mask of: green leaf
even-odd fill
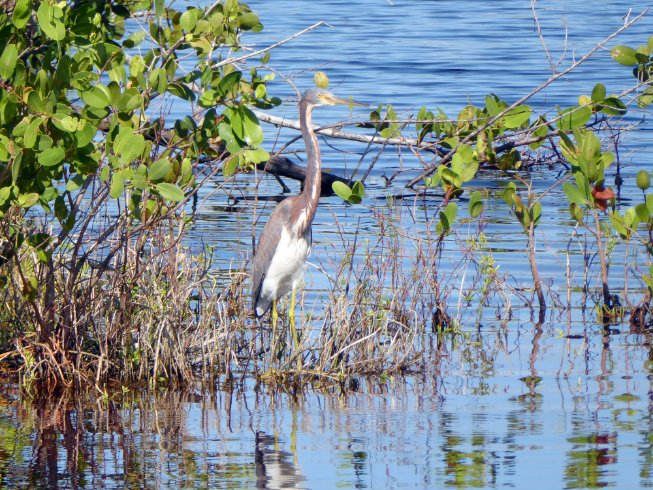
[[[80,148],[84,147],[90,143],[93,139],[97,133],[97,128],[92,125],[92,124],[85,120],[80,120],[78,124],[77,129],[74,133],[73,136],[76,142],[77,147]]]
[[[164,14],[165,2],[164,0],[154,0],[155,8],[155,12],[157,19],[161,18]]]
[[[643,93],[638,96],[637,101],[639,108],[645,108],[652,104],[653,104],[653,88],[649,86]]]
[[[601,83],[597,83],[594,87],[591,94],[591,101],[594,103],[599,103],[603,101],[605,99],[606,95],[606,89],[605,85]]]
[[[116,199],[123,195],[125,187],[125,184],[123,171],[117,171],[112,175],[111,179],[110,192],[110,196],[115,199]]]
[[[615,160],[615,155],[611,152],[606,152],[608,151],[601,153],[601,160],[600,160],[604,168],[606,168],[610,166]]]
[[[576,186],[569,182],[563,183],[563,189],[570,203],[582,206],[586,205],[587,201],[585,197],[583,192]]]
[[[63,20],[64,15],[62,9],[57,5],[50,5],[47,1],[43,1],[40,5],[37,14],[38,23],[44,33],[50,38],[55,41],[60,41],[64,39],[65,35],[65,26]]]
[[[336,195],[342,199],[348,202],[352,194],[352,189],[348,185],[343,182],[339,181],[334,181],[332,184],[332,188]]]
[[[24,151],[18,151],[15,156],[11,167],[12,173],[12,183],[14,186],[17,182],[21,174],[20,173]]]
[[[58,196],[55,200],[54,206],[54,210],[55,216],[60,221],[64,221],[68,214],[68,210],[64,200],[62,196]]]
[[[32,112],[37,113],[47,113],[47,108],[45,103],[37,91],[30,91],[28,95],[28,107]]]
[[[144,190],[148,188],[149,186],[147,181],[144,175],[139,173],[135,173],[132,177],[131,181],[132,185],[135,189]]]
[[[185,158],[182,160],[181,169],[182,183],[187,186],[192,177],[192,163],[190,158]]]
[[[354,204],[360,204],[362,201],[362,197],[355,194],[353,194],[349,197],[348,201],[349,203]]]
[[[248,12],[239,16],[238,18],[240,25],[243,30],[249,30],[255,27],[260,24],[260,20],[258,15],[253,12]]]
[[[133,48],[137,46],[144,40],[146,36],[146,31],[140,30],[134,33],[127,38],[123,43],[124,47],[129,49]]]
[[[645,223],[648,222],[651,216],[648,209],[647,205],[644,203],[639,203],[635,208],[635,212],[637,216],[640,221]]]
[[[184,200],[184,193],[177,185],[169,183],[159,183],[153,188],[158,192],[160,196],[167,200],[176,202],[180,202]]]
[[[457,207],[456,203],[452,201],[448,203],[444,210],[439,212],[440,222],[438,226],[440,233],[448,233],[451,229],[456,217],[457,213]]]
[[[475,177],[479,167],[478,159],[474,158],[466,164],[463,169],[460,175],[462,182],[467,182],[471,180]]]
[[[509,182],[507,186],[503,191],[501,194],[502,199],[510,206],[514,203],[513,196],[516,192],[516,186],[514,182]]]
[[[534,225],[534,228],[538,226],[541,215],[542,207],[541,202],[537,201],[533,205],[531,209],[531,213],[532,221]]]
[[[115,154],[119,156],[123,164],[128,164],[141,155],[145,148],[145,142],[144,137],[140,134],[135,134],[133,128],[129,126],[123,126],[120,130],[114,141],[113,149]]]
[[[228,177],[234,174],[238,168],[238,164],[239,162],[238,158],[234,157],[230,157],[226,162],[225,161],[222,168],[222,172],[225,177]]]
[[[29,193],[25,194],[21,194],[17,197],[17,201],[20,206],[24,208],[29,208],[38,202],[40,196],[36,193]]]
[[[646,201],[646,206],[650,216],[653,216],[653,194],[647,194],[646,196],[645,203]]]
[[[269,160],[270,156],[268,152],[262,148],[256,148],[252,149],[244,150],[243,155],[244,159],[244,163],[257,164]]]
[[[511,129],[515,129],[521,127],[524,123],[528,122],[532,113],[532,108],[527,105],[521,105],[512,109],[506,113],[503,117],[503,123],[506,128]]]
[[[61,114],[59,113],[54,115],[51,119],[52,123],[60,130],[68,133],[72,133],[76,131],[78,127],[80,120],[76,116],[72,116],[67,114]]]
[[[480,215],[484,208],[483,195],[482,191],[474,191],[471,195],[469,200],[468,207],[470,217],[476,218]]]
[[[365,189],[364,185],[361,181],[357,181],[353,184],[352,188],[352,192],[353,194],[362,198],[365,196]]]
[[[190,8],[184,12],[183,12],[179,20],[179,24],[181,28],[187,32],[192,32],[197,24],[198,20],[202,17],[202,11],[197,8]]]
[[[9,80],[13,73],[15,68],[18,57],[18,50],[16,44],[10,44],[4,48],[2,54],[0,57],[0,77],[6,80]]]
[[[592,116],[592,112],[591,108],[587,106],[581,107],[576,106],[565,109],[560,112],[560,116],[557,122],[557,126],[564,131],[570,131],[585,125]]]
[[[242,117],[242,113],[237,106],[236,108],[229,107],[223,112],[223,116],[225,117],[229,124],[230,130],[240,141],[244,141],[244,127]]]
[[[172,167],[170,161],[166,158],[162,158],[153,163],[148,169],[147,175],[150,180],[155,181],[160,180],[166,177],[170,171]]]
[[[63,160],[65,156],[65,152],[63,148],[59,147],[51,147],[41,152],[38,156],[38,160],[41,165],[47,167],[54,166],[58,164]]]
[[[87,177],[80,174],[76,174],[66,183],[66,190],[70,192],[74,192],[82,187],[86,181]]]
[[[612,97],[605,98],[600,105],[602,112],[611,115],[617,115],[621,116],[627,113],[627,108],[623,101],[617,97],[611,96]]]
[[[14,9],[12,17],[12,22],[16,28],[21,29],[25,28],[27,24],[32,13],[32,6],[30,0],[17,0]]]
[[[217,89],[218,93],[223,97],[227,97],[233,89],[237,86],[243,74],[239,71],[235,71],[228,74],[222,78],[218,84]]]
[[[530,127],[534,127],[538,128],[533,131],[533,136],[540,138],[544,138],[549,132],[549,130],[546,119],[542,116],[538,116],[538,120]],[[545,140],[540,141],[535,143],[532,143],[528,146],[532,149],[535,149],[544,144]]]
[[[241,107],[243,131],[244,131],[243,139],[248,145],[257,146],[263,142],[263,131],[255,114],[249,109],[245,107]]]
[[[164,69],[157,68],[150,72],[148,82],[148,86],[162,95],[166,91],[168,82],[166,72]]]
[[[626,227],[624,219],[619,213],[614,211],[609,211],[609,217],[612,224],[615,229],[623,239],[629,238],[630,234],[630,230]]]
[[[234,134],[233,128],[228,120],[223,120],[218,126],[218,131],[220,138],[224,141],[227,151],[232,154],[236,154],[240,151],[242,143]],[[226,175],[225,171],[223,168],[223,174]]]
[[[631,230],[635,230],[641,221],[639,217],[635,208],[631,206],[626,211],[624,214],[625,223]]]
[[[8,187],[4,187],[0,188],[0,204],[4,204],[11,197],[12,191],[15,187],[13,186],[6,186]]]
[[[52,138],[51,137],[43,133],[38,136],[37,142],[36,149],[40,151],[43,151],[50,148],[54,146],[54,142]]]
[[[25,133],[31,122],[31,121],[29,117],[25,117],[17,124],[15,124],[12,130],[11,134],[16,137],[22,137]]]
[[[195,100],[195,93],[185,85],[180,83],[169,83],[167,89],[167,91],[173,95],[187,101],[191,101]]]
[[[34,119],[29,125],[25,131],[23,138],[23,144],[25,148],[32,148],[36,145],[37,138],[39,135],[39,128],[43,121],[43,117],[39,116]]]
[[[441,173],[441,177],[444,183],[452,185],[456,188],[460,188],[462,185],[462,180],[460,176],[452,170],[444,166],[440,166],[438,170],[442,169],[440,173]]]
[[[503,110],[507,107],[507,104],[501,100],[499,97],[494,94],[490,94],[485,97],[485,105],[489,116],[493,117],[499,114]]]
[[[135,88],[130,88],[125,90],[125,92],[119,96],[116,102],[116,108],[121,111],[132,111],[140,108],[143,102],[143,98],[139,91]]]
[[[577,222],[582,224],[583,223],[584,215],[584,208],[580,206],[579,206],[575,203],[571,203],[569,209],[571,217]]]
[[[99,85],[94,85],[90,90],[82,92],[80,94],[83,101],[89,106],[93,108],[100,109],[105,108],[109,103],[109,97],[107,91],[101,89]]]
[[[632,48],[628,46],[624,45],[619,45],[611,48],[611,55],[614,60],[623,65],[630,66],[637,64],[636,51]]]

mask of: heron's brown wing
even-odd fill
[[[253,309],[256,315],[256,309],[259,302],[261,293],[262,285],[273,257],[277,249],[281,236],[283,227],[287,225],[289,218],[290,212],[291,197],[280,203],[271,214],[259,238],[253,260],[252,269],[252,289]],[[269,309],[272,299],[266,300],[262,306],[264,310],[263,314]]]

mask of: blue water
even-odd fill
[[[552,308],[540,330],[534,325],[523,297],[514,292],[491,296],[492,305],[477,315],[473,306],[461,314],[460,333],[430,357],[423,375],[400,378],[358,379],[358,390],[342,395],[337,387],[293,396],[273,393],[247,384],[242,392],[146,394],[128,402],[91,405],[73,401],[39,408],[19,403],[12,387],[3,387],[0,423],[5,442],[0,452],[0,487],[123,488],[444,488],[645,488],[653,486],[653,371],[650,333],[630,333],[627,323],[616,325],[609,336],[593,321],[592,300],[583,311],[579,292],[583,271],[579,242],[572,239],[566,203],[559,188],[547,196],[538,236],[538,259],[551,306],[567,306],[566,270],[569,259],[574,289],[569,310]],[[440,108],[453,118],[468,102],[479,105],[490,91],[512,103],[553,74],[536,31],[529,2],[363,0],[359,2],[272,0],[249,2],[261,17],[265,31],[242,38],[253,49],[263,48],[320,21],[328,23],[274,50],[269,63],[301,90],[311,87],[314,70],[327,72],[333,92],[374,105],[393,104],[400,118],[415,115],[421,106]],[[366,182],[367,198],[361,206],[347,207],[336,197],[322,199],[315,223],[312,262],[325,272],[309,266],[302,311],[321,311],[343,246],[359,225],[360,243],[373,242],[379,224],[376,212],[400,215],[409,271],[411,251],[427,226],[422,216],[435,216],[442,196],[414,199],[404,186],[424,165],[405,149],[385,148]],[[199,213],[188,244],[216,243],[219,268],[239,269],[251,254],[251,242],[273,206],[228,197],[279,195],[279,185],[266,175],[257,189],[250,174],[219,187]],[[537,15],[556,71],[562,71],[617,28],[648,5],[639,1],[537,1]],[[555,82],[530,102],[538,111],[554,114],[557,106],[568,107],[600,81],[614,94],[633,85],[629,70],[611,61],[608,49],[618,43],[641,45],[653,31],[653,17],[649,15],[571,74]],[[507,282],[518,289],[532,286],[526,260],[524,236],[499,200],[488,203],[486,234],[491,252]],[[634,109],[627,122],[643,121],[640,128],[622,136],[622,171],[625,179],[651,164],[650,111]],[[333,142],[323,149],[324,167],[345,175],[366,171],[379,148],[361,158],[362,147],[350,142]],[[450,287],[474,290],[479,279],[458,269],[462,242],[478,233],[473,225],[460,227],[448,242],[441,272]],[[645,259],[619,246],[612,254],[611,285],[618,294],[627,282],[634,300],[641,285],[625,264],[636,270]],[[268,90],[285,101],[273,114],[295,118],[296,102],[294,89],[278,76]],[[366,119],[366,109],[331,108],[316,111],[316,124]],[[541,191],[560,179],[559,169],[541,168],[531,175]],[[266,146],[281,147],[295,133],[266,126]],[[487,171],[473,183],[479,188],[499,189],[504,178]],[[409,195],[389,211],[387,196]],[[452,314],[460,306],[457,292],[448,305]],[[627,180],[623,196],[638,198]],[[252,225],[253,211],[263,216],[256,229]],[[598,287],[596,262],[590,287]],[[389,187],[384,179],[402,170]],[[225,214],[225,205],[234,205],[237,212]]]

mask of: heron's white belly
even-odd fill
[[[308,242],[302,237],[293,240],[288,232],[284,229],[262,286],[262,294],[274,298],[279,298],[289,293],[303,278],[306,259],[310,252],[310,247]]]

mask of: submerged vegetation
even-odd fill
[[[578,105],[536,115],[528,99],[594,56],[614,37],[646,15],[645,11],[564,70],[556,71],[544,84],[511,104],[490,93],[481,107],[465,106],[455,118],[424,108],[410,120],[399,120],[392,106],[379,106],[360,127],[370,135],[338,133],[369,145],[405,145],[418,157],[424,169],[408,183],[417,198],[435,194],[442,204],[428,213],[425,235],[414,237],[391,198],[383,210],[374,210],[377,242],[371,243],[343,230],[329,274],[331,285],[326,306],[314,312],[302,301],[298,307],[304,320],[295,346],[287,329],[255,323],[249,310],[250,287],[245,270],[232,270],[227,281],[214,275],[211,249],[191,249],[183,239],[193,225],[201,191],[210,185],[227,186],[236,172],[250,172],[277,157],[266,152],[260,120],[281,124],[262,113],[282,103],[270,93],[274,70],[268,67],[274,47],[252,52],[241,46],[241,35],[263,29],[257,14],[236,0],[219,1],[207,8],[176,10],[160,0],[58,3],[24,0],[0,0],[0,37],[3,47],[0,65],[0,360],[19,370],[24,390],[91,385],[103,393],[108,382],[161,384],[253,375],[266,383],[308,382],[346,386],[354,375],[414,372],[436,364],[470,309],[496,308],[499,321],[510,320],[513,295],[530,305],[541,325],[547,311],[565,306],[542,282],[536,258],[537,228],[547,211],[544,201],[553,188],[537,194],[529,171],[541,165],[558,165],[564,173],[554,186],[562,188],[568,201],[573,239],[582,244],[585,267],[582,287],[585,300],[594,292],[592,276],[601,278],[595,316],[606,327],[628,315],[634,328],[642,330],[650,326],[653,291],[653,201],[648,170],[636,175],[642,198],[624,211],[608,182],[619,174],[618,135],[626,129],[620,123],[633,107],[647,108],[653,101],[653,35],[642,47],[614,46],[609,53],[633,82],[630,90],[611,95],[599,80],[590,94],[578,94]],[[524,232],[524,254],[533,276],[533,290],[513,289],[494,261],[483,234],[485,205],[493,199],[501,201]],[[635,277],[645,285],[628,298],[611,288],[608,271],[614,240],[633,242],[640,255]],[[336,182],[332,190],[352,205],[366,201],[362,182]],[[482,189],[476,180],[483,171],[502,177],[502,190]],[[447,245],[458,245],[457,263],[443,268]],[[172,103],[184,105],[186,116],[175,120],[164,112]],[[458,271],[446,278],[443,270]]]

